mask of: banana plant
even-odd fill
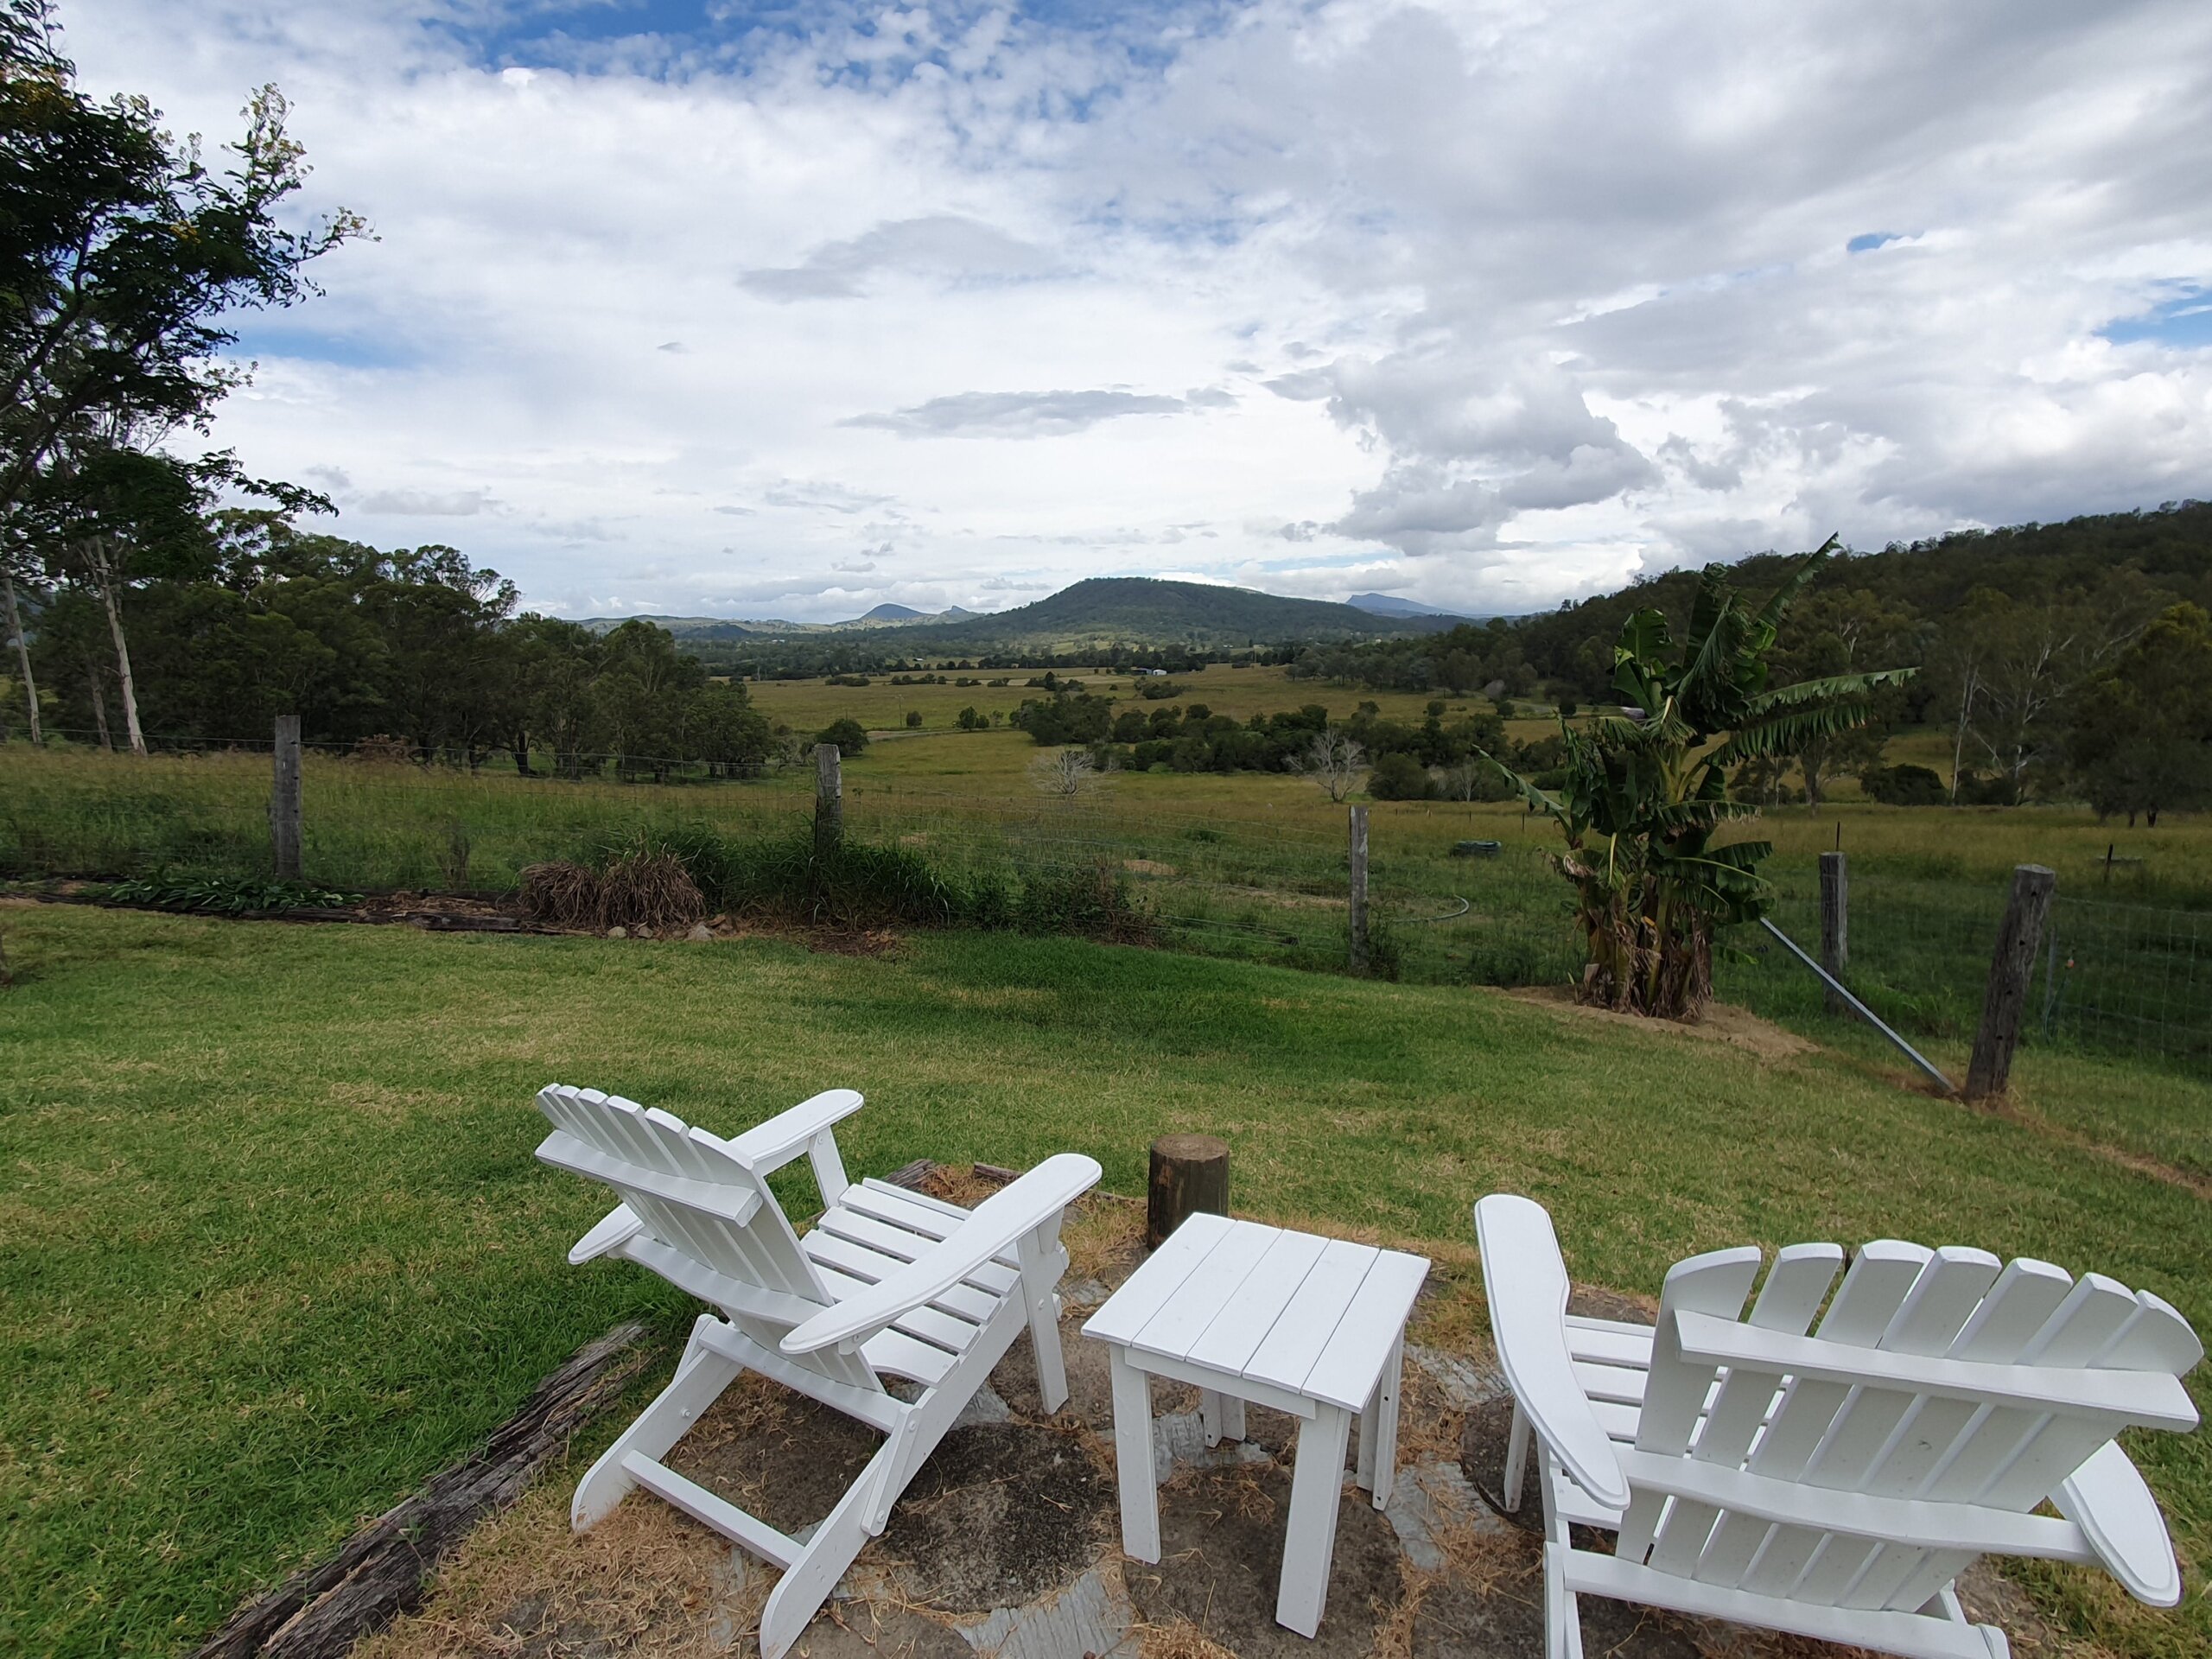
[[[1838,546],[1834,537],[1794,567],[1764,605],[1754,608],[1715,563],[1705,569],[1685,638],[1678,649],[1662,612],[1640,610],[1624,622],[1612,654],[1620,709],[1574,729],[1560,721],[1566,758],[1564,783],[1549,791],[1491,756],[1529,806],[1560,824],[1567,847],[1553,861],[1575,889],[1575,914],[1588,948],[1581,992],[1584,1001],[1654,1017],[1694,1019],[1710,996],[1713,947],[1719,929],[1764,916],[1770,892],[1758,868],[1772,849],[1767,841],[1716,839],[1729,826],[1758,817],[1758,806],[1729,797],[1730,772],[1755,757],[1794,754],[1807,743],[1865,724],[1874,690],[1908,679],[1912,670],[1888,670],[1770,686],[1768,658],[1789,608]]]

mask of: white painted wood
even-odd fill
[[[1151,1317],[1198,1267],[1217,1243],[1229,1234],[1234,1224],[1226,1217],[1199,1212],[1190,1217],[1085,1323],[1084,1335],[1121,1345],[1129,1344]]]
[[[625,1455],[621,1465],[634,1481],[711,1529],[734,1540],[751,1553],[779,1567],[788,1567],[801,1555],[802,1544],[659,1463],[635,1452]]]
[[[1329,1242],[1280,1317],[1243,1370],[1245,1378],[1267,1382],[1288,1391],[1302,1393],[1307,1379],[1380,1253],[1372,1247],[1333,1239]],[[1332,1402],[1343,1408],[1356,1409],[1364,1402],[1364,1388],[1349,1402]]]
[[[1630,1498],[1605,1427],[1574,1381],[1564,1312],[1570,1286],[1549,1216],[1533,1200],[1499,1193],[1478,1203],[1474,1216],[1493,1332],[1501,1365],[1522,1417],[1580,1487],[1614,1510],[1624,1508]]]
[[[787,1354],[803,1354],[889,1325],[899,1314],[925,1305],[954,1286],[1005,1274],[991,1258],[1029,1232],[1061,1215],[1070,1203],[1096,1185],[1103,1173],[1097,1162],[1079,1154],[1059,1154],[1050,1158],[985,1200],[960,1227],[902,1271],[887,1277],[865,1293],[823,1311],[785,1336],[781,1345]],[[1011,1291],[1021,1280],[1018,1273],[1004,1288]]]
[[[1395,1251],[1379,1252],[1300,1388],[1302,1393],[1356,1412],[1364,1408],[1408,1320],[1429,1266],[1426,1259]]]
[[[1283,1229],[1244,1283],[1243,1293],[1224,1307],[1207,1331],[1191,1347],[1185,1357],[1198,1363],[1241,1376],[1327,1246],[1327,1240],[1308,1234]]]
[[[1928,1659],[2001,1659],[2003,1634],[1967,1622],[1949,1585],[1974,1557],[1989,1552],[2104,1565],[2139,1599],[2170,1605],[2183,1587],[2158,1505],[2113,1436],[2124,1426],[2192,1428],[2196,1411],[2179,1378],[2202,1358],[2199,1339],[2167,1305],[2092,1274],[2075,1284],[2050,1264],[1880,1240],[1859,1251],[1814,1337],[1805,1335],[1836,1268],[1832,1245],[1784,1251],[1748,1317],[1726,1254],[1688,1262],[1670,1274],[1641,1402],[1592,1400],[1589,1387],[1624,1395],[1635,1373],[1635,1328],[1567,1319],[1555,1245],[1516,1199],[1497,1197],[1477,1207],[1494,1331],[1517,1404],[1506,1496],[1516,1496],[1524,1421],[1533,1440],[1547,1511],[1547,1618],[1572,1621],[1575,1595],[1591,1592]],[[1546,1424],[1588,1425],[1599,1415],[1633,1414],[1636,1443],[1611,1453],[1631,1499],[1611,1522],[1551,1446]],[[1574,1549],[1567,1525],[1611,1525],[1619,1535],[1611,1554]],[[1574,1632],[1551,1630],[1547,1651],[1573,1652]],[[2048,1498],[2063,1518],[2033,1513]]]
[[[1276,1610],[1276,1622],[1308,1637],[1314,1635],[1325,1610],[1342,1487],[1351,1414],[1340,1407],[1323,1403],[1314,1417],[1300,1426],[1296,1446],[1292,1494]]]
[[[1131,1340],[1134,1346],[1174,1357],[1184,1357],[1238,1294],[1281,1234],[1280,1229],[1243,1224],[1232,1226],[1205,1259],[1201,1270],[1193,1273],[1159,1308]]]
[[[922,1194],[869,1179],[849,1187],[839,1207],[889,1223],[931,1239],[943,1239],[965,1220],[969,1212]],[[995,1259],[1011,1269],[1020,1266],[1014,1253],[1009,1249]]]
[[[1137,1561],[1157,1563],[1160,1552],[1149,1377],[1130,1363],[1126,1347],[1116,1344],[1109,1350],[1115,1423],[1115,1450],[1124,1553]]]
[[[886,1200],[878,1189],[854,1189],[845,1174],[830,1127],[862,1103],[849,1090],[826,1092],[733,1141],[724,1141],[663,1111],[600,1093],[553,1085],[538,1096],[554,1132],[538,1150],[541,1159],[608,1185],[622,1202],[571,1251],[572,1262],[615,1256],[642,1265],[723,1312],[698,1319],[674,1379],[585,1475],[571,1509],[579,1531],[603,1518],[629,1490],[640,1485],[785,1571],[763,1610],[762,1659],[782,1659],[869,1536],[881,1532],[899,1495],[1014,1339],[1029,1332],[1046,1410],[1056,1410],[1066,1396],[1054,1289],[1068,1262],[1058,1235],[1066,1207],[1097,1181],[1098,1165],[1075,1154],[1052,1157],[969,1212]],[[886,1440],[863,1472],[802,1543],[666,1467],[660,1460],[743,1370],[753,1370],[882,1432]],[[762,1178],[805,1152],[830,1208],[803,1244]],[[921,1384],[911,1402],[884,1389],[886,1376]]]
[[[1138,1560],[1156,1560],[1159,1548],[1147,1382],[1151,1375],[1197,1384],[1206,1444],[1243,1438],[1247,1401],[1301,1417],[1278,1612],[1280,1621],[1310,1636],[1321,1616],[1351,1417],[1362,1414],[1360,1482],[1387,1503],[1395,1470],[1398,1387],[1403,1328],[1429,1263],[1418,1257],[1201,1213],[1189,1217],[1084,1325],[1084,1334],[1109,1344],[1126,1550]]]

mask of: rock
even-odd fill
[[[627,936],[627,930],[620,925],[617,925],[608,928],[606,937],[611,939],[625,939]]]
[[[712,940],[715,937],[710,928],[703,922],[694,925],[686,936],[689,940],[696,942],[708,942]]]

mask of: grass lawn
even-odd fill
[[[575,1344],[640,1312],[672,1334],[690,1316],[678,1297],[633,1269],[566,1268],[562,1252],[605,1205],[599,1190],[535,1164],[534,1088],[556,1078],[610,1087],[730,1133],[823,1086],[860,1087],[871,1105],[842,1130],[855,1171],[879,1173],[918,1156],[1025,1165],[1068,1147],[1098,1156],[1112,1190],[1141,1192],[1145,1143],[1168,1129],[1210,1129],[1231,1139],[1239,1211],[1408,1244],[1437,1256],[1445,1288],[1431,1339],[1472,1341],[1478,1290],[1466,1210],[1484,1191],[1523,1190],[1551,1205],[1578,1279],[1649,1292],[1681,1255],[1726,1244],[1892,1235],[2036,1255],[2152,1288],[2212,1329],[2212,1238],[2202,1199],[2046,1133],[1892,1088],[1865,1058],[1820,1052],[1781,1059],[1459,988],[1373,984],[1160,952],[991,935],[914,937],[890,961],[821,955],[772,940],[690,945],[424,935],[404,929],[285,926],[18,906],[0,911],[20,984],[0,997],[0,1154],[9,1172],[0,1233],[0,1651],[67,1655],[169,1653],[191,1645],[247,1593],[318,1554],[490,1428]],[[2212,1440],[2145,1436],[2137,1452],[2174,1516],[2193,1592],[2185,1611],[2151,1616],[2070,1568],[2034,1575],[2044,1604],[2070,1629],[2138,1655],[2202,1653],[2212,1632],[2202,1569],[2212,1558]]]

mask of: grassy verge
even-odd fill
[[[190,1643],[249,1591],[319,1553],[499,1421],[569,1348],[624,1314],[677,1325],[679,1300],[634,1271],[565,1267],[563,1249],[600,1211],[596,1191],[533,1164],[535,1087],[556,1078],[606,1085],[730,1131],[833,1082],[870,1095],[846,1138],[850,1165],[874,1173],[920,1156],[1022,1165],[1071,1146],[1097,1154],[1115,1190],[1141,1192],[1145,1143],[1166,1130],[1203,1128],[1232,1140],[1239,1211],[1410,1243],[1437,1256],[1453,1306],[1475,1296],[1467,1205],[1494,1187],[1527,1191],[1552,1206],[1578,1278],[1648,1291],[1681,1255],[1732,1243],[1895,1235],[2039,1255],[2153,1288],[2212,1329],[2212,1239],[2202,1200],[2049,1134],[1898,1090],[1855,1054],[1780,1059],[1454,988],[1376,985],[1071,941],[954,933],[912,939],[892,962],[830,957],[762,940],[703,946],[423,935],[402,929],[300,928],[22,906],[1,912],[22,982],[0,999],[0,1157],[11,1173],[0,1222],[0,1649],[77,1655],[168,1653]],[[2204,1599],[2169,1617],[2130,1610],[2087,1573],[2040,1574],[2044,1601],[2070,1628],[2144,1656],[2201,1652],[2212,1632]],[[2212,1548],[2212,1465],[2205,1440],[2158,1436],[2138,1448],[2201,1587]],[[2111,1067],[2074,1085],[2124,1088]]]

